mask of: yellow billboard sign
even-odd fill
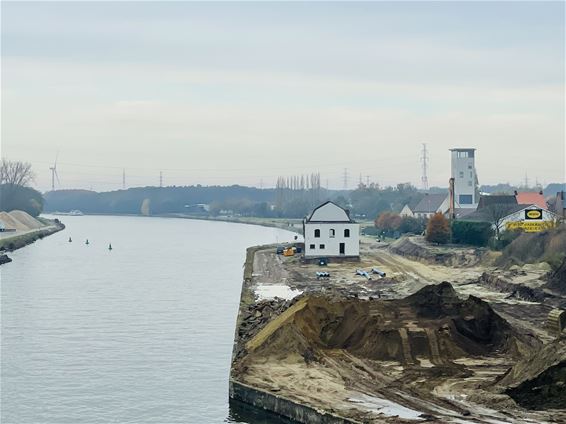
[[[542,210],[538,209],[532,209],[534,210],[529,210],[525,211],[526,220],[527,219],[542,219]]]
[[[543,231],[547,229],[553,228],[555,225],[554,221],[514,221],[506,223],[506,230],[521,230],[525,232],[538,232]]]

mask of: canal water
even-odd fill
[[[1,266],[1,423],[77,424],[84,423],[270,423],[279,421],[253,410],[228,404],[228,375],[246,248],[251,245],[291,241],[294,233],[272,228],[219,222],[161,218],[96,216],[62,216],[67,229],[10,254],[14,262]]]

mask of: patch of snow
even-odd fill
[[[266,300],[273,299],[276,297],[287,300],[293,299],[295,297],[303,293],[302,291],[297,289],[293,289],[286,285],[282,284],[278,285],[260,285],[255,288],[255,293],[259,300]]]
[[[384,414],[388,416],[397,416],[404,419],[424,420],[420,416],[422,413],[403,406],[399,404],[386,399],[371,396],[360,393],[358,397],[354,398],[348,398],[348,401],[358,404],[371,411]]]

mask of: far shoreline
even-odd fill
[[[141,214],[99,213],[84,213],[83,216],[100,216],[133,217],[156,218],[175,218],[208,221],[222,222],[253,225],[281,229],[296,233],[302,236],[302,220],[298,219],[274,218],[246,217],[213,217],[190,215],[177,213],[159,214],[145,215]],[[41,215],[59,216],[57,212],[45,212]],[[71,215],[59,215],[65,217]]]

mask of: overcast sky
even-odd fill
[[[60,188],[121,189],[123,167],[128,186],[157,185],[162,169],[164,185],[233,184],[273,186],[278,175],[320,172],[323,185],[342,188],[344,168],[348,169],[350,187],[367,178],[385,185],[408,181],[419,186],[421,177],[420,152],[422,143],[429,145],[429,185],[446,186],[450,170],[449,147],[474,147],[480,184],[525,181],[546,183],[565,181],[564,112],[564,2],[278,3],[99,2],[2,3],[2,157],[32,162],[37,175],[36,186],[42,190],[50,189],[50,165],[59,151]]]

